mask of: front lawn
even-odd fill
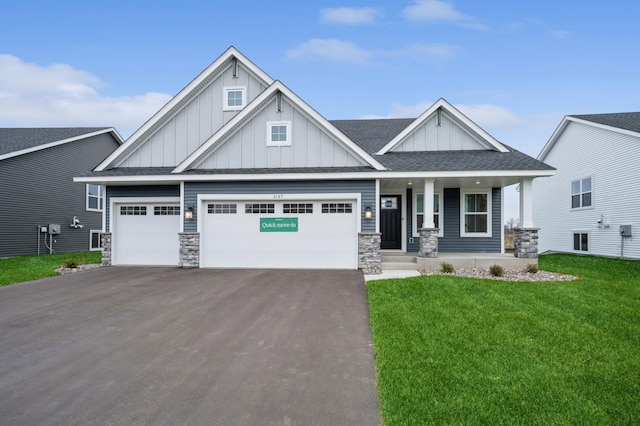
[[[55,270],[61,266],[66,260],[74,260],[78,263],[93,264],[97,264],[101,263],[101,251],[93,251],[91,252],[85,252],[35,255],[0,259],[0,286],[12,284],[54,276],[59,274]]]
[[[386,425],[459,424],[547,425],[552,424],[635,424],[640,417],[640,262],[567,255],[545,255],[539,259],[540,269],[578,275],[580,280],[565,282],[513,282],[438,276],[372,281],[367,284],[383,419]]]

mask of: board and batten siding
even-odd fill
[[[376,217],[370,220],[364,220],[364,211],[366,206],[370,206],[375,210],[376,189],[375,180],[329,181],[285,181],[263,182],[187,182],[184,186],[184,206],[193,206],[198,215],[197,194],[303,194],[326,193],[361,193],[361,232],[375,232],[375,223]],[[197,232],[197,220],[184,220],[184,232]]]
[[[573,252],[573,232],[589,233],[589,254],[615,257],[621,254],[620,224],[632,225],[633,237],[624,239],[624,257],[640,258],[640,166],[640,138],[580,123],[570,122],[544,160],[548,164],[558,169],[553,177],[535,179],[533,183],[534,203],[534,225],[539,228],[539,252],[550,251]],[[592,208],[571,210],[571,181],[592,176]],[[599,228],[597,222],[602,215],[608,227]]]
[[[180,197],[180,185],[137,185],[135,186],[108,186],[106,189],[105,205],[106,217],[106,229],[108,232],[112,232],[110,224],[110,202],[111,198],[130,197],[138,197],[152,200],[155,197]]]
[[[196,168],[201,169],[275,168],[306,167],[338,167],[361,166],[362,162],[356,158],[311,119],[297,109],[285,99],[282,100],[282,112],[276,112],[276,100],[271,101],[264,108],[254,116]],[[267,126],[268,122],[290,122],[291,144],[286,146],[267,146],[268,130]]]
[[[437,114],[431,117],[395,147],[391,151],[398,152],[431,151],[470,150],[486,150],[487,146],[483,144],[460,124],[453,120],[442,110],[441,115],[440,125],[437,125]]]
[[[223,111],[224,88],[231,87],[245,87],[245,106],[266,89],[266,85],[240,64],[238,64],[239,71],[237,77],[233,78],[231,66],[215,79],[160,128],[145,142],[125,160],[118,167],[163,167],[176,166],[185,159],[218,130],[240,111]]]
[[[60,224],[61,234],[53,236],[53,250],[58,253],[81,251],[88,251],[90,247],[90,230],[102,230],[102,212],[86,211],[86,184],[73,182],[73,178],[95,167],[119,146],[115,139],[109,134],[102,134],[92,137],[48,148],[0,161],[0,257],[6,257],[37,254],[40,240],[40,254],[49,252],[43,242],[43,235],[38,232],[38,225]],[[69,227],[74,215],[84,227],[76,229]]]

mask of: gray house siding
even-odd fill
[[[73,177],[92,169],[116,149],[119,143],[109,134],[102,134],[93,137],[72,142],[14,157],[0,161],[0,257],[6,257],[37,254],[40,241],[40,253],[49,253],[49,249],[44,245],[44,235],[38,232],[38,225],[59,224],[61,233],[53,236],[53,252],[59,253],[90,250],[90,230],[102,230],[102,213],[86,211],[86,185],[82,183],[73,183]],[[84,228],[76,229],[68,227],[74,215],[77,216]],[[46,239],[47,245],[49,241],[48,235]]]
[[[305,181],[245,182],[209,182],[185,183],[184,206],[193,206],[197,211],[197,194],[271,194],[275,193],[282,194],[325,193],[361,193],[361,221],[362,227],[361,232],[375,232],[375,217],[370,220],[364,220],[364,211],[367,206],[371,206],[375,211],[375,180],[359,180],[355,181]],[[184,220],[184,232],[196,232],[197,221],[191,220]]]
[[[152,186],[146,185],[138,185],[136,186],[108,186],[106,189],[105,203],[106,219],[106,230],[111,233],[110,222],[110,200],[114,197],[142,197],[146,198],[161,197],[180,197],[180,185],[156,185]]]
[[[460,238],[460,188],[444,188],[443,211],[444,237],[438,238],[438,251],[443,252],[496,253],[501,253],[501,225],[502,221],[501,210],[501,188],[492,188],[492,237],[488,238],[468,237]],[[412,194],[412,190],[408,189],[406,194],[408,202],[407,207],[407,217],[412,218],[414,208],[412,204],[413,199]],[[414,242],[407,244],[407,251],[416,253],[419,249],[419,240],[414,237]],[[407,219],[407,242],[413,235],[413,220]]]

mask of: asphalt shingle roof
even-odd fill
[[[14,152],[36,147],[42,145],[67,139],[106,129],[109,127],[86,127],[84,128],[0,128],[0,155],[8,154]]]
[[[599,114],[577,115],[569,115],[572,117],[589,121],[599,124],[605,125],[631,131],[640,133],[640,112],[628,112],[624,113],[613,113]]]

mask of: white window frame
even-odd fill
[[[492,238],[492,192],[491,188],[471,188],[469,189],[461,189],[460,202],[460,236],[466,238],[470,237],[473,238],[479,237],[486,238]],[[487,194],[487,232],[466,232],[465,227],[465,195],[469,195],[472,194]],[[474,212],[472,213],[476,214],[479,212]]]
[[[594,209],[594,178],[591,174],[591,176],[585,176],[581,178],[571,179],[570,188],[570,209],[573,211],[590,209]],[[582,185],[584,180],[590,179],[591,187],[589,191],[583,191]],[[583,206],[583,195],[588,193],[590,194],[590,206]],[[578,194],[580,201],[580,205],[577,207],[573,207],[573,196]],[[580,189],[578,193],[573,193],[573,184],[578,181],[580,185]]]
[[[444,234],[444,229],[443,218],[444,220],[442,205],[442,191],[434,191],[434,196],[438,194],[438,205],[436,205],[434,201],[434,209],[437,207],[438,213],[434,212],[434,216],[439,216],[439,227],[438,236],[443,238]],[[419,237],[418,226],[417,228],[418,221],[417,217],[419,213],[418,210],[419,205],[418,200],[418,196],[424,194],[421,192],[415,192],[413,196],[413,207],[412,221],[413,237]]]
[[[103,212],[104,208],[104,185],[86,184],[86,211]],[[98,198],[98,209],[90,208],[90,201],[89,203],[90,198]],[[89,190],[90,186],[99,187],[99,195],[97,196],[90,194]]]
[[[590,252],[591,244],[590,232],[583,230],[574,230],[571,234],[571,251],[575,253],[582,253],[582,254]],[[576,234],[583,235],[583,234],[587,236],[587,250],[582,250],[582,237],[580,237],[581,241],[580,242],[580,249],[576,250],[574,244],[574,239]]]
[[[223,87],[223,111],[235,111],[243,109],[246,104],[246,87],[240,86],[235,87]],[[228,93],[231,92],[238,92],[238,91],[242,93],[242,100],[241,105],[229,105],[228,98]]]
[[[101,235],[103,231],[101,230],[90,230],[89,237],[89,250],[92,251],[97,251],[101,250],[102,246],[101,245]],[[98,234],[98,247],[94,247],[92,243],[93,243],[93,236],[94,234]]]
[[[267,122],[267,146],[291,146],[291,121],[278,121],[276,122]],[[272,128],[276,126],[285,126],[286,130],[286,140],[282,141],[272,141],[271,136],[272,138]]]

